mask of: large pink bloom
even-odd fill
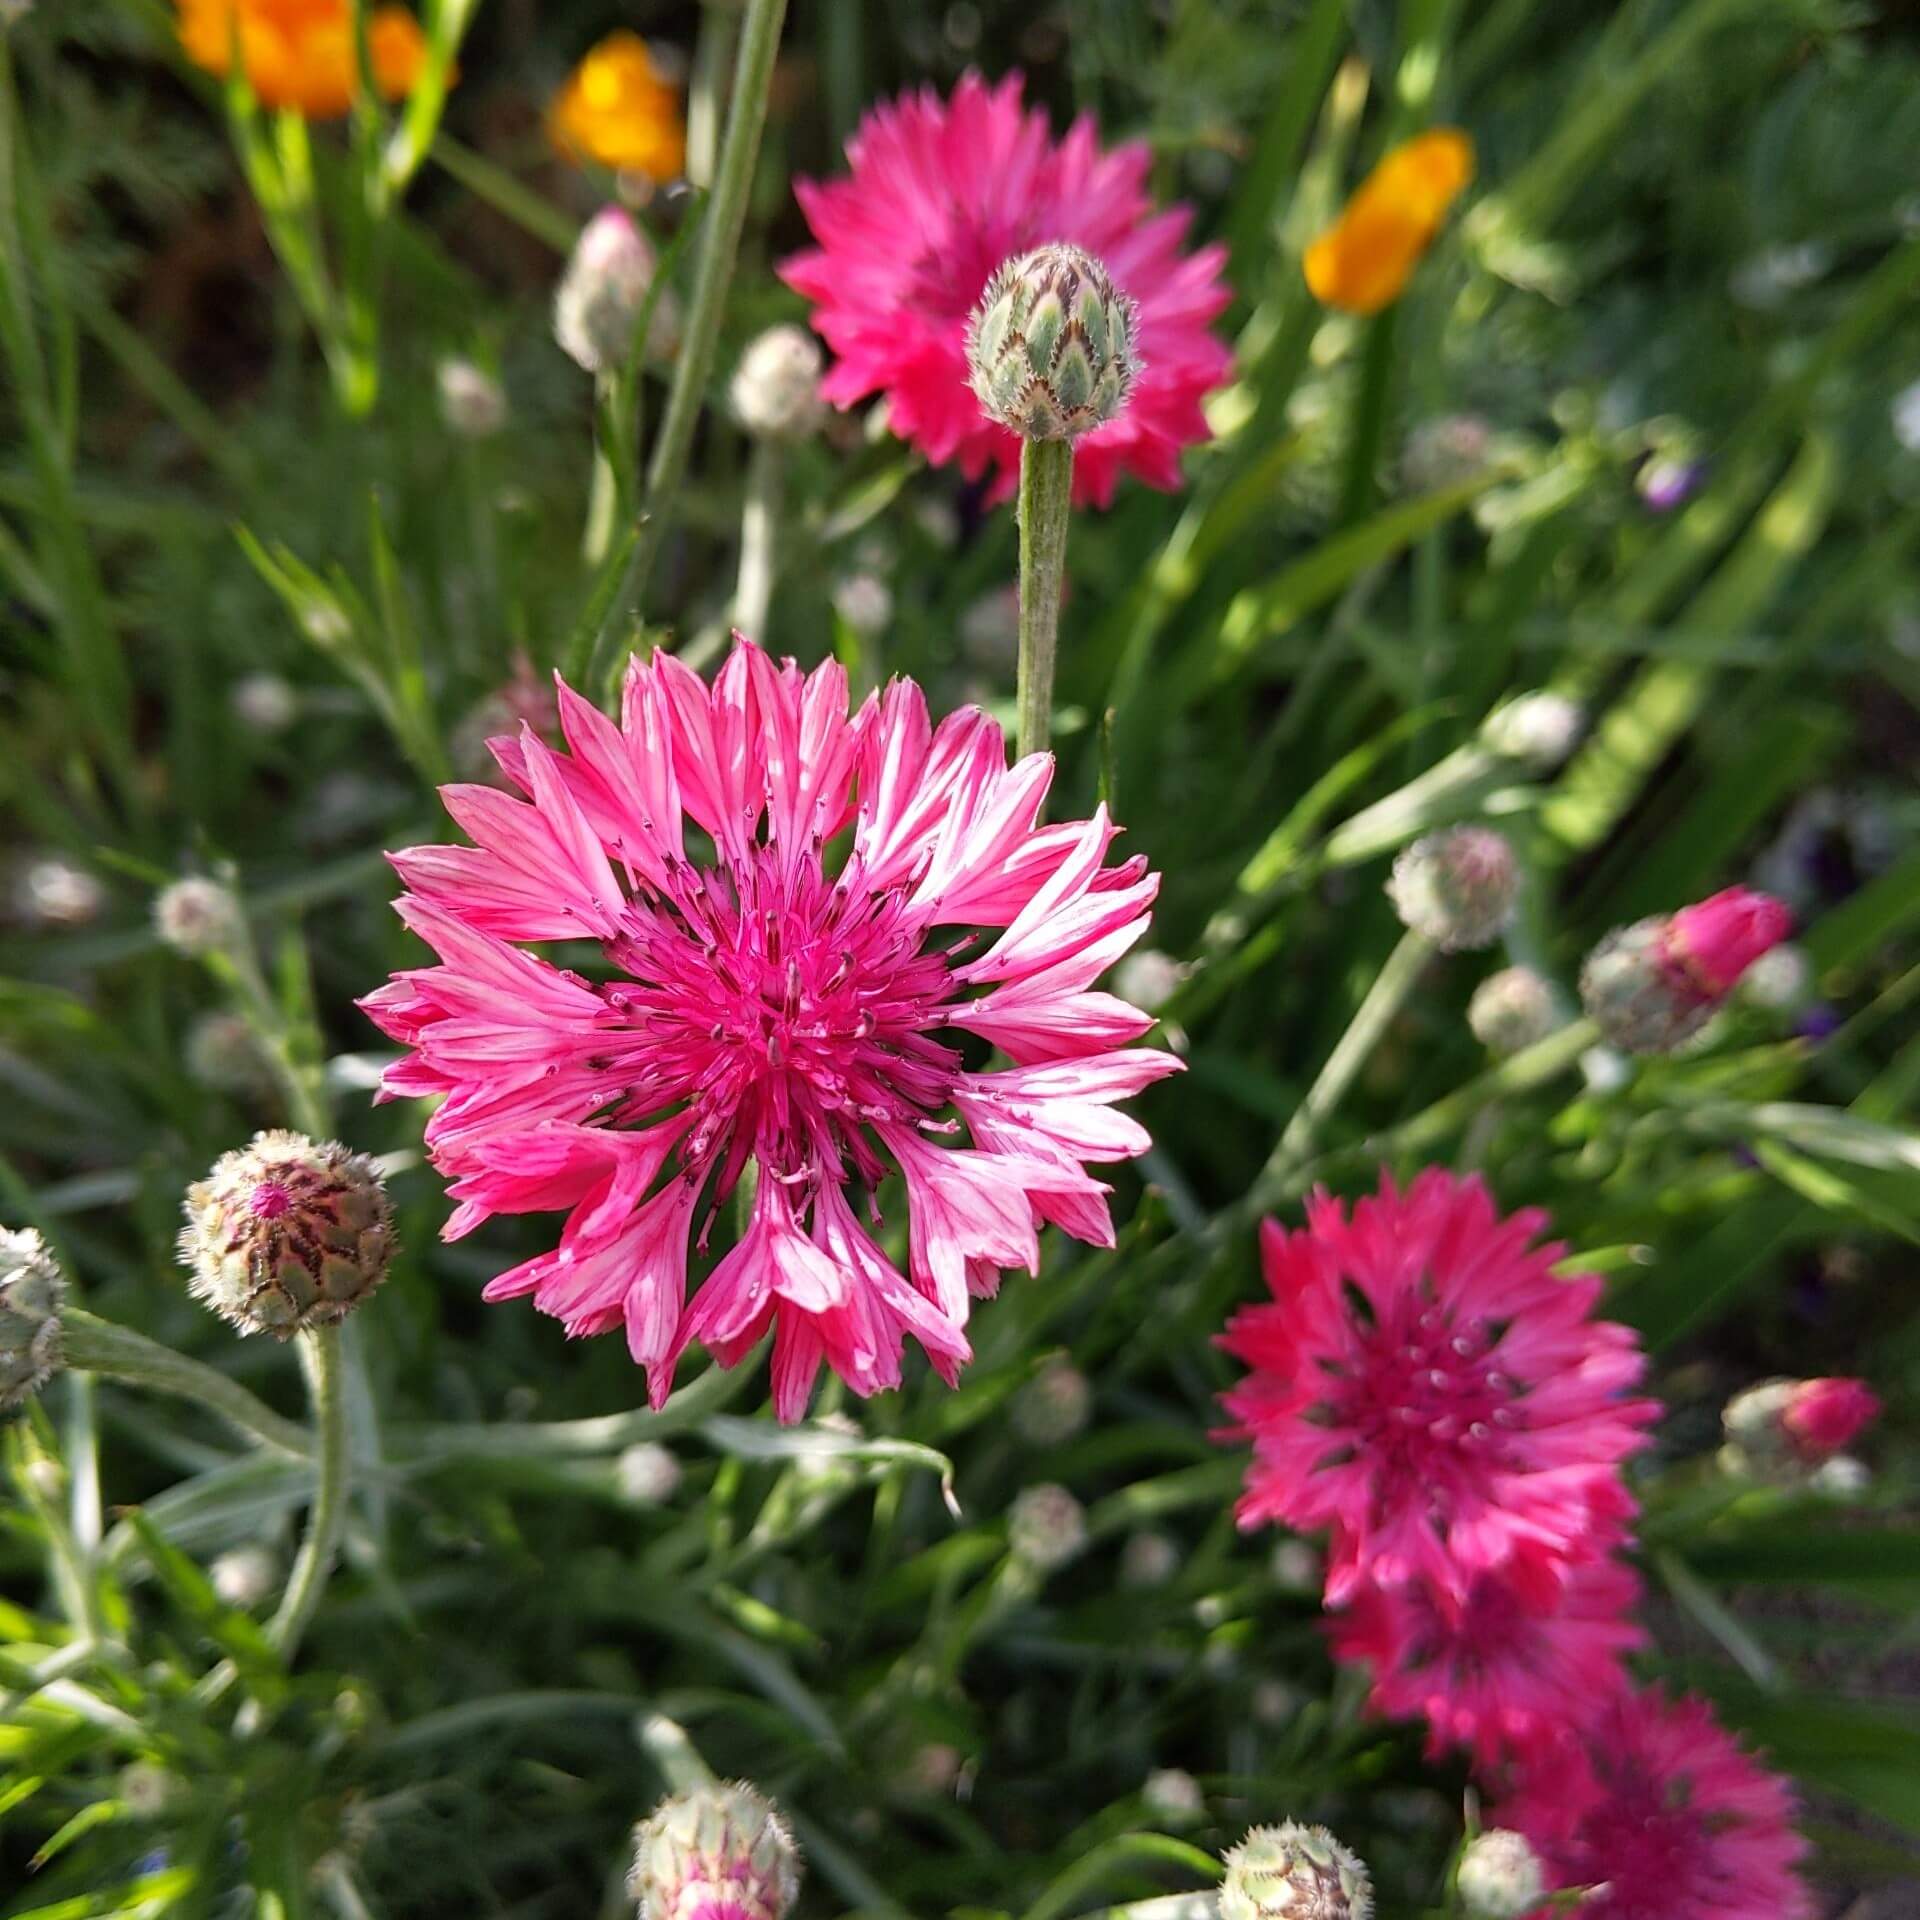
[[[1794,1826],[1794,1803],[1788,1786],[1742,1750],[1701,1701],[1648,1691],[1619,1695],[1584,1733],[1537,1753],[1510,1800],[1493,1810],[1489,1823],[1523,1832],[1545,1862],[1556,1889],[1602,1885],[1607,1891],[1577,1908],[1584,1920],[1807,1920],[1814,1906],[1795,1868],[1807,1847]]]
[[[831,661],[806,676],[741,640],[712,687],[667,654],[630,667],[618,726],[562,684],[563,754],[527,730],[494,748],[523,799],[475,784],[444,789],[447,807],[475,845],[410,849],[392,857],[408,888],[398,909],[443,964],[401,973],[362,1004],[410,1053],[385,1075],[382,1095],[444,1095],[425,1137],[458,1202],[449,1238],[498,1213],[567,1209],[559,1247],[497,1277],[488,1299],[527,1295],[576,1335],[623,1329],[658,1405],[690,1340],[732,1365],[773,1325],[775,1409],[799,1418],[823,1359],[861,1395],[899,1383],[903,1337],[913,1335],[949,1380],[966,1359],[969,1296],[993,1293],[1005,1268],[1037,1269],[1040,1222],[1110,1246],[1107,1191],[1083,1166],[1141,1154],[1148,1136],[1112,1106],[1176,1067],[1167,1054],[1123,1047],[1152,1021],[1092,984],[1143,933],[1157,881],[1141,861],[1103,865],[1115,829],[1107,818],[1039,827],[1052,761],[1036,754],[1009,769],[999,728],[970,708],[932,728],[920,689],[898,680],[850,717],[845,673]],[[687,1249],[752,1164],[758,1177],[746,1230],[686,1306]],[[910,1204],[909,1271],[902,1275],[861,1222],[854,1187],[877,1220],[878,1189],[897,1168]],[[1001,1048],[1011,1065],[972,1071],[960,1051],[968,1036]],[[571,942],[565,967],[514,943]],[[687,822],[712,860],[688,858]]]
[[[1457,1746],[1488,1766],[1529,1751],[1573,1722],[1589,1716],[1625,1685],[1622,1653],[1645,1644],[1646,1634],[1629,1618],[1640,1591],[1636,1577],[1615,1559],[1598,1558],[1561,1569],[1523,1552],[1498,1571],[1477,1575],[1460,1602],[1421,1583],[1394,1588],[1365,1587],[1329,1627],[1336,1656],[1371,1669],[1370,1707],[1387,1718],[1425,1718],[1432,1755]]]
[[[1265,1277],[1274,1302],[1240,1310],[1221,1340],[1253,1373],[1223,1399],[1254,1451],[1238,1513],[1243,1528],[1277,1518],[1298,1529],[1332,1528],[1326,1600],[1339,1607],[1367,1582],[1393,1587],[1418,1579],[1463,1602],[1476,1575],[1504,1565],[1522,1549],[1556,1562],[1587,1558],[1613,1539],[1632,1508],[1617,1469],[1659,1411],[1655,1402],[1625,1398],[1644,1365],[1630,1330],[1592,1317],[1600,1280],[1552,1273],[1563,1246],[1531,1247],[1546,1218],[1532,1209],[1501,1220],[1480,1181],[1429,1168],[1402,1194],[1383,1173],[1379,1193],[1352,1208],[1321,1193],[1309,1200],[1307,1230],[1290,1234],[1269,1220],[1261,1230]]]
[[[1084,116],[1056,143],[1043,112],[1023,108],[1017,72],[991,88],[975,73],[963,78],[948,102],[926,89],[870,111],[848,145],[850,178],[795,186],[818,246],[783,263],[782,277],[814,303],[813,323],[837,356],[821,392],[841,407],[884,392],[892,428],[937,463],[957,462],[970,479],[997,466],[999,492],[1012,491],[1020,442],[984,416],[967,382],[965,324],[991,273],[1003,261],[1049,241],[1073,242],[1103,260],[1116,286],[1138,303],[1141,371],[1124,414],[1076,443],[1074,497],[1106,506],[1123,469],[1164,490],[1178,486],[1180,449],[1207,437],[1201,398],[1224,379],[1231,356],[1208,327],[1229,301],[1219,246],[1182,253],[1191,211],[1181,206],[1154,212],[1145,190],[1151,155],[1143,143],[1102,150],[1092,121]]]

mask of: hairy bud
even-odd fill
[[[11,1411],[43,1387],[62,1365],[62,1343],[59,1313],[67,1289],[59,1267],[37,1231],[0,1229],[0,1411]]]
[[[393,1248],[391,1207],[374,1163],[335,1142],[316,1144],[301,1133],[269,1131],[258,1133],[247,1148],[228,1152],[187,1192],[179,1258],[191,1270],[190,1290],[245,1334],[265,1332],[283,1340],[305,1327],[337,1323],[378,1287],[387,1272]]]
[[[1075,439],[1115,418],[1125,406],[1138,366],[1132,345],[1138,317],[1133,303],[1115,289],[1103,264],[1077,247],[1057,242],[1003,263],[990,279],[968,327],[967,348],[972,389],[988,416],[1026,439]]]
[[[1498,937],[1512,917],[1518,890],[1518,869],[1509,843],[1502,834],[1488,827],[1464,825],[1426,836],[1404,849],[1395,861],[1386,890],[1402,922],[1445,952],[1484,948]]]
[[[555,296],[554,335],[565,352],[586,371],[595,373],[624,367],[636,327],[656,271],[656,257],[648,239],[624,207],[606,206],[582,230]],[[649,324],[646,352],[656,358],[671,357],[679,342],[678,307],[670,291],[663,290]]]
[[[1532,968],[1517,966],[1499,970],[1480,983],[1469,1003],[1467,1017],[1471,1031],[1491,1052],[1503,1057],[1522,1050],[1546,1038],[1562,1024],[1552,986]]]
[[[785,440],[802,439],[817,430],[826,409],[818,391],[824,363],[819,343],[807,329],[787,322],[767,329],[752,340],[741,357],[729,389],[733,410],[743,429],[757,438]]]
[[[796,1844],[773,1803],[747,1783],[698,1787],[663,1801],[635,1831],[635,1854],[628,1885],[642,1920],[783,1920],[797,1897],[801,1866]]]
[[[508,410],[505,391],[498,380],[473,361],[464,357],[450,357],[441,361],[435,373],[442,421],[451,432],[465,439],[484,439],[498,433],[505,424]]]
[[[1323,1827],[1290,1822],[1251,1829],[1242,1842],[1224,1856],[1226,1871],[1218,1895],[1219,1920],[1370,1920],[1373,1908],[1370,1877],[1363,1862]]]
[[[1518,1920],[1534,1911],[1546,1896],[1545,1874],[1540,1860],[1523,1834],[1498,1828],[1478,1835],[1463,1851],[1457,1875],[1457,1890],[1466,1913],[1473,1920]]]
[[[1086,1524],[1083,1506],[1067,1489],[1051,1482],[1025,1488],[1012,1501],[1008,1520],[1009,1544],[1015,1559],[1042,1573],[1053,1572],[1067,1565],[1079,1555],[1086,1543]]]
[[[154,923],[163,942],[188,956],[201,956],[235,947],[245,936],[245,920],[238,899],[228,887],[213,879],[195,876],[176,881],[160,891],[154,902]]]

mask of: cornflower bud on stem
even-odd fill
[[[1050,741],[1058,630],[1072,484],[1073,445],[1070,440],[1030,440],[1023,442],[1018,501],[1020,596],[1017,684],[1018,719],[1017,750],[1021,756],[1046,750]]]

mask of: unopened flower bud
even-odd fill
[[[235,947],[244,938],[245,922],[238,899],[230,889],[211,878],[189,877],[170,884],[155,897],[154,924],[163,941],[185,955],[201,956]]]
[[[230,698],[233,714],[248,732],[264,737],[277,736],[293,724],[299,713],[298,697],[293,687],[281,676],[266,671],[245,675],[235,683]]]
[[[1135,1589],[1149,1589],[1164,1586],[1179,1571],[1180,1555],[1178,1546],[1168,1535],[1155,1531],[1144,1531],[1132,1535],[1127,1541],[1120,1556],[1119,1575],[1122,1586]]]
[[[1534,1911],[1547,1895],[1545,1876],[1541,1861],[1523,1834],[1498,1828],[1479,1835],[1463,1850],[1457,1876],[1457,1890],[1469,1920],[1518,1920]]]
[[[1512,918],[1518,891],[1518,870],[1510,844],[1503,835],[1488,827],[1465,825],[1426,836],[1406,848],[1396,858],[1386,890],[1403,924],[1444,951],[1479,949],[1492,944]]]
[[[624,367],[636,327],[656,271],[655,253],[645,234],[623,207],[605,206],[582,230],[555,296],[554,333],[563,350],[588,373]],[[645,351],[655,358],[669,358],[678,346],[679,312],[670,290],[663,290],[650,322]]]
[[[1538,972],[1523,965],[1499,970],[1479,984],[1468,1005],[1467,1020],[1473,1035],[1494,1054],[1504,1057],[1532,1046],[1554,1032],[1562,1024],[1553,988]]]
[[[628,1885],[642,1920],[783,1920],[797,1897],[801,1866],[796,1844],[775,1806],[751,1785],[740,1783],[697,1787],[664,1800],[635,1830],[635,1854]]]
[[[1589,955],[1581,974],[1581,995],[1587,1010],[1609,1042],[1632,1053],[1669,1053],[1699,1031],[1752,963],[1786,937],[1792,923],[1786,909],[1772,897],[1736,887],[1668,916],[1652,916],[1609,934]]]
[[[1643,464],[1635,478],[1635,487],[1644,503],[1655,513],[1666,513],[1681,505],[1697,491],[1705,477],[1706,469],[1703,462],[1657,453]]]
[[[188,1031],[183,1051],[188,1074],[197,1084],[216,1092],[250,1095],[271,1085],[270,1061],[251,1023],[242,1015],[216,1010],[199,1016]]]
[[[1130,954],[1122,960],[1113,975],[1114,990],[1118,996],[1147,1013],[1157,1013],[1171,999],[1188,977],[1189,968],[1172,956],[1156,949],[1143,949]]]
[[[185,1201],[186,1225],[179,1238],[179,1258],[191,1271],[190,1291],[246,1334],[264,1331],[284,1340],[305,1327],[337,1323],[374,1291],[386,1276],[393,1248],[391,1209],[380,1174],[371,1161],[335,1142],[315,1143],[300,1133],[268,1131],[217,1160],[207,1179],[189,1188]]]
[[[1779,1379],[1762,1382],[1732,1397],[1722,1414],[1726,1443],[1721,1462],[1728,1472],[1783,1484],[1798,1482],[1839,1453],[1878,1415],[1880,1400],[1863,1381],[1849,1378],[1822,1378],[1810,1380]]]
[[[1544,690],[1523,695],[1490,715],[1481,732],[1487,745],[1495,752],[1547,771],[1559,765],[1571,751],[1584,725],[1584,714],[1578,704],[1562,695]]]
[[[209,1579],[216,1596],[225,1606],[242,1611],[250,1611],[262,1605],[278,1588],[281,1576],[280,1558],[271,1548],[257,1543],[247,1543],[216,1556],[209,1569]]]
[[[1071,1563],[1086,1546],[1086,1516],[1080,1502],[1065,1488],[1055,1483],[1042,1483],[1022,1489],[1010,1506],[1008,1522],[1009,1546],[1016,1560],[1044,1574],[1056,1571]]]
[[[990,278],[968,326],[967,349],[972,388],[987,416],[1026,439],[1075,439],[1115,418],[1124,407],[1139,366],[1132,348],[1138,317],[1133,302],[1115,289],[1103,264],[1076,246],[1055,242],[1002,264]]]
[[[0,1413],[18,1407],[46,1384],[63,1363],[60,1312],[67,1288],[57,1263],[37,1231],[0,1229]]]
[[[1092,1392],[1086,1377],[1064,1357],[1048,1361],[1014,1396],[1009,1416],[1018,1435],[1040,1449],[1059,1446],[1077,1436],[1086,1426],[1091,1408]]]
[[[56,855],[30,860],[18,876],[13,889],[13,903],[23,923],[37,929],[81,927],[96,919],[106,902],[106,891],[94,874]]]
[[[501,431],[507,416],[507,397],[499,381],[476,363],[464,357],[450,357],[441,361],[435,373],[442,421],[451,432],[465,439],[485,439]]]
[[[661,1505],[672,1499],[684,1476],[681,1464],[671,1450],[657,1442],[638,1442],[624,1449],[618,1457],[615,1468],[617,1484],[623,1497],[635,1505]]]
[[[745,432],[757,438],[788,440],[804,438],[817,430],[826,412],[819,390],[823,366],[822,350],[811,332],[800,326],[788,322],[766,329],[750,342],[740,360],[729,389],[733,410]]]
[[[1871,1472],[1864,1462],[1851,1454],[1839,1453],[1824,1461],[1813,1472],[1809,1483],[1814,1492],[1837,1502],[1848,1503],[1861,1499],[1870,1489],[1872,1482]]]
[[[832,598],[835,611],[855,635],[863,639],[872,639],[884,633],[892,620],[894,602],[891,590],[875,573],[860,571],[845,576],[834,589]]]
[[[1373,1904],[1370,1877],[1363,1862],[1323,1827],[1290,1822],[1251,1829],[1242,1842],[1224,1856],[1226,1871],[1217,1896],[1220,1920],[1370,1920]]]
[[[1198,1822],[1205,1814],[1205,1798],[1201,1786],[1191,1773],[1179,1768],[1160,1768],[1149,1773],[1142,1787],[1142,1799],[1152,1815],[1166,1825],[1186,1826]]]

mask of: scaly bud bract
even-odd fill
[[[1226,1871],[1218,1895],[1219,1920],[1369,1920],[1373,1910],[1370,1876],[1363,1862],[1323,1827],[1290,1822],[1251,1829],[1242,1842],[1224,1856]]]
[[[13,1410],[36,1392],[59,1370],[63,1358],[59,1312],[67,1289],[59,1267],[37,1231],[0,1229],[0,1412]]]
[[[1512,918],[1518,891],[1518,869],[1506,837],[1489,827],[1464,825],[1426,836],[1404,849],[1396,859],[1386,889],[1403,924],[1446,952],[1483,948],[1497,938]]]
[[[748,1783],[697,1787],[664,1800],[635,1830],[635,1854],[628,1884],[642,1920],[783,1920],[797,1896],[801,1865],[796,1844],[774,1804]]]

